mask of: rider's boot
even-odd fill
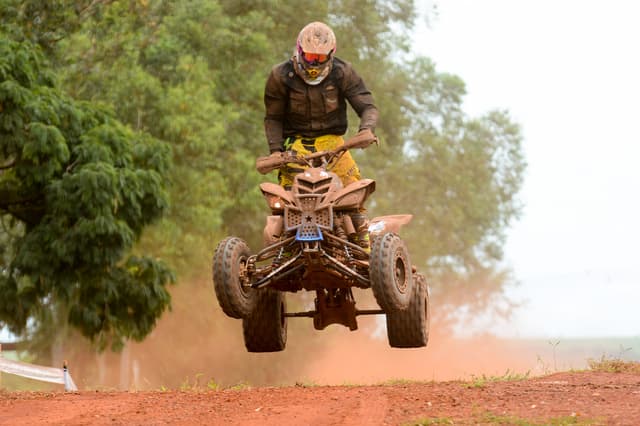
[[[364,249],[365,252],[370,253],[370,241],[368,228],[369,224],[369,221],[365,213],[367,211],[362,209],[359,213],[355,213],[350,215],[353,224],[356,231],[354,242]]]

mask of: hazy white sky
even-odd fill
[[[640,2],[629,0],[596,1],[592,0],[438,0],[438,15],[428,28],[422,24],[416,33],[417,51],[435,60],[438,70],[459,75],[467,84],[466,112],[475,116],[494,108],[508,109],[523,128],[525,153],[529,166],[521,198],[525,204],[524,216],[511,229],[506,250],[507,259],[522,285],[508,293],[515,299],[528,301],[510,324],[499,326],[500,333],[512,336],[640,336],[640,279],[637,270],[640,239],[640,119]],[[435,1],[418,0],[417,4],[427,7]]]

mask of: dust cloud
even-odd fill
[[[373,384],[406,380],[433,381],[468,379],[474,376],[500,376],[506,374],[526,374],[531,371],[530,354],[522,353],[490,336],[462,340],[449,338],[431,330],[428,347],[416,349],[398,349],[388,347],[386,336],[372,337],[364,333],[341,334],[330,339],[330,348],[318,359],[311,363],[306,373],[311,381],[321,384]]]
[[[405,380],[435,381],[469,379],[473,377],[542,374],[551,361],[548,355],[542,362],[539,354],[524,346],[490,336],[456,339],[439,330],[437,324],[431,324],[430,339],[427,347],[418,349],[395,349],[388,346],[382,316],[358,316],[359,330],[352,332],[340,325],[332,325],[322,331],[314,330],[310,318],[289,318],[287,349],[281,353],[251,354],[244,349],[241,321],[228,318],[220,311],[210,280],[205,278],[173,287],[173,310],[165,314],[154,331],[141,343],[129,343],[121,353],[95,354],[86,342],[84,350],[75,349],[69,359],[74,379],[81,389],[157,390],[162,389],[218,389],[241,385],[259,386],[373,384]]]

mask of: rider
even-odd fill
[[[301,30],[291,59],[274,67],[267,80],[264,96],[266,112],[264,126],[271,156],[279,156],[282,151],[293,151],[303,156],[312,152],[334,149],[344,143],[343,137],[348,127],[346,100],[360,117],[359,132],[369,132],[373,141],[378,112],[371,93],[349,63],[335,57],[336,38],[330,27],[320,22],[311,22]],[[360,179],[360,172],[350,153],[346,151],[332,169],[346,185]],[[279,184],[289,190],[293,182],[294,175],[301,172],[304,166],[289,162],[278,171]]]

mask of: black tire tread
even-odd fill
[[[369,265],[369,276],[372,288],[376,301],[386,313],[403,310],[407,308],[410,302],[411,298],[413,283],[411,271],[411,265],[407,249],[404,243],[397,234],[391,233],[387,233],[374,239],[372,246]],[[405,253],[407,264],[405,265],[408,282],[408,290],[406,295],[402,293],[395,287],[395,257],[394,255],[395,249],[399,247]]]
[[[242,239],[235,237],[227,237],[217,245],[213,258],[213,262],[212,272],[214,288],[218,301],[223,311],[227,316],[238,319],[247,316],[252,312],[255,305],[255,299],[254,291],[248,294],[244,294],[240,286],[238,274],[238,263],[242,257],[248,258],[250,254],[248,246]]]
[[[388,341],[391,347],[400,348],[416,348],[428,346],[430,316],[429,295],[426,281],[423,276],[418,274],[415,278],[414,289],[414,293],[409,307],[403,311],[387,313],[386,317]]]
[[[285,297],[281,292],[270,289],[265,289],[257,291],[256,305],[252,313],[243,319],[243,335],[246,348],[248,352],[277,352],[285,349],[287,337],[287,319],[283,316],[286,311]]]

